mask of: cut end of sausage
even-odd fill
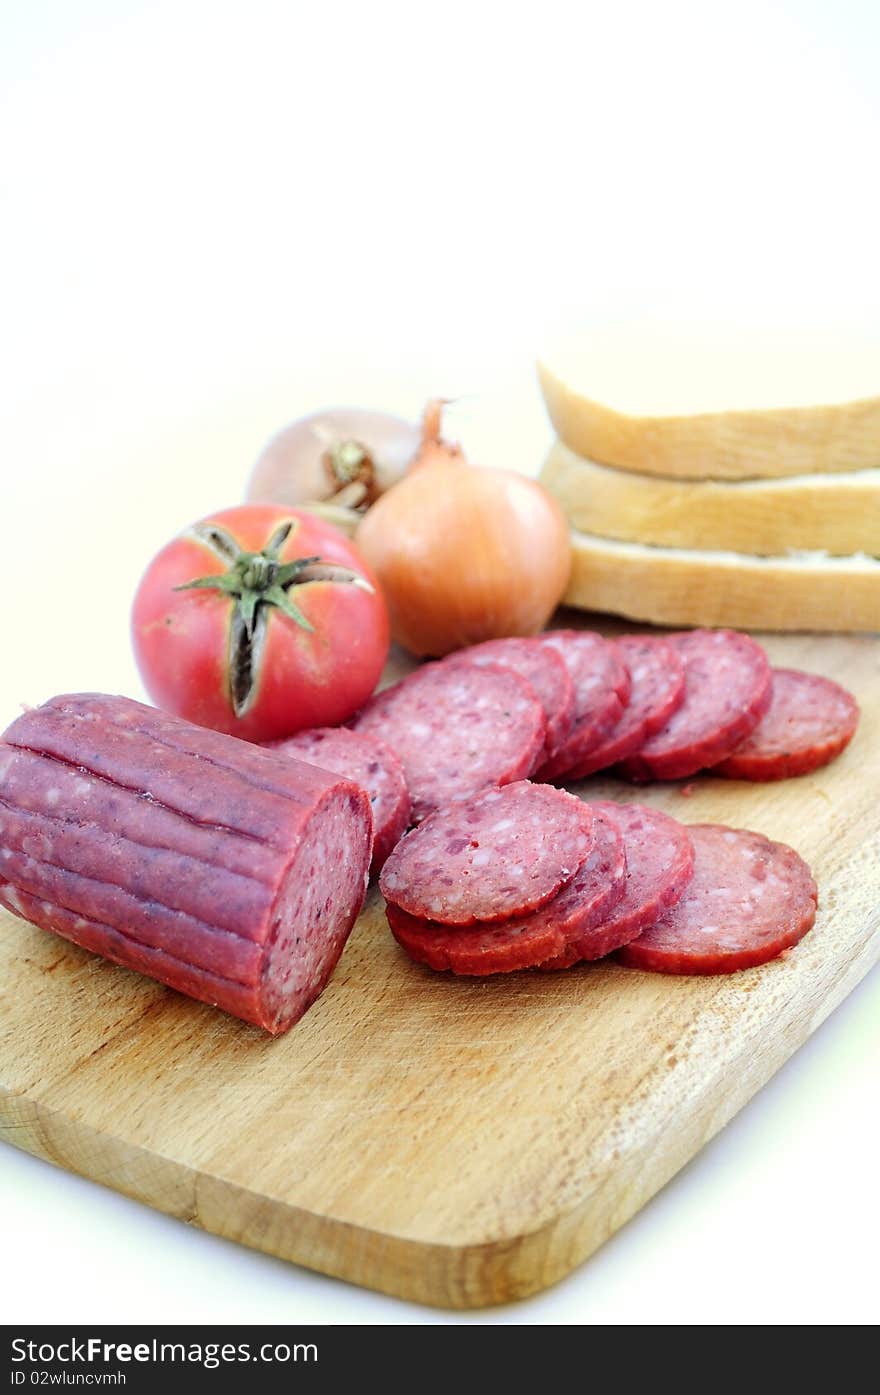
[[[287,1031],[319,996],[335,967],[363,903],[369,873],[371,813],[368,799],[364,791],[340,787],[333,789],[309,821],[280,887],[272,919],[271,938],[260,977],[259,1025],[276,1035]]]

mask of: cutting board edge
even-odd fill
[[[674,1149],[654,1150],[655,1132],[643,1137],[636,1148],[618,1158],[574,1207],[560,1210],[532,1230],[497,1239],[444,1243],[385,1233],[329,1216],[317,1215],[288,1202],[266,1196],[104,1132],[0,1085],[0,1140],[212,1234],[309,1269],[398,1298],[435,1307],[459,1310],[490,1307],[527,1298],[556,1284],[578,1267],[670,1181],[746,1104],[842,1002],[880,958],[880,935],[874,932],[806,1016],[792,996],[790,1019],[757,1058],[746,1041],[741,1048],[753,1067],[719,1107],[709,1079],[692,1098],[686,1115],[681,1115]]]

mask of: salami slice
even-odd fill
[[[391,749],[376,737],[344,728],[317,728],[300,732],[292,737],[269,744],[269,749],[344,776],[367,791],[372,809],[374,833],[372,871],[377,873],[409,824],[410,800],[401,764]]]
[[[497,921],[525,914],[544,904],[572,879],[590,853],[595,839],[593,814],[585,804],[565,792],[524,781],[484,792],[439,811],[402,839],[386,863],[378,882],[383,896],[413,916],[450,925],[468,925],[478,921]]]
[[[800,941],[814,924],[818,890],[807,865],[793,849],[754,832],[713,825],[692,825],[689,830],[695,849],[695,871],[690,885],[680,901],[619,952],[620,961],[632,967],[670,974],[725,974],[758,965],[776,957]]]
[[[481,665],[490,664],[511,668],[530,684],[544,710],[547,727],[545,751],[548,755],[566,740],[573,727],[575,715],[575,699],[574,686],[566,666],[559,654],[540,639],[513,637],[487,641],[452,654],[444,662],[469,662]]]
[[[437,809],[487,788],[517,781],[530,775],[545,746],[546,726],[543,710],[533,690],[516,672],[498,666],[434,663],[421,667],[395,685],[374,696],[348,724],[355,730],[380,738],[394,751],[401,763],[412,802],[411,820],[417,823]]]
[[[593,749],[584,761],[569,772],[568,779],[579,779],[621,761],[641,748],[649,736],[664,726],[683,700],[685,687],[685,673],[683,661],[674,647],[657,638],[636,635],[623,637],[614,642],[631,676],[631,689],[629,701],[620,718],[605,740]]]
[[[370,857],[372,820],[367,794],[348,780],[125,699],[89,694],[56,698],[16,719],[0,744],[0,901],[12,911],[95,952],[278,1034],[294,1024],[319,994],[335,966],[363,900]]]
[[[535,916],[460,930],[414,918],[389,902],[386,914],[394,938],[412,959],[438,971],[446,971],[465,976],[479,976],[510,972],[539,965],[548,955],[556,953],[564,942],[552,921],[538,911]]]
[[[753,730],[769,707],[772,689],[770,665],[763,648],[748,636],[729,630],[698,630],[665,636],[664,641],[676,648],[685,666],[685,689],[683,701],[662,729],[648,739],[639,751],[622,762],[622,771],[636,781],[665,780],[685,777],[725,759]]]
[[[604,741],[620,719],[630,695],[630,676],[620,651],[597,634],[587,631],[549,631],[540,637],[541,642],[558,652],[569,671],[575,690],[575,719],[571,733],[534,777],[540,781],[564,776],[583,761],[594,748]]]
[[[859,721],[859,709],[855,698],[839,684],[821,676],[788,669],[773,669],[772,674],[772,697],[770,707],[753,731],[731,756],[714,767],[712,773],[733,779],[756,781],[771,781],[809,773],[827,764],[842,752],[852,739]]]
[[[542,969],[552,970],[566,968],[578,961],[598,959],[634,939],[662,913],[682,897],[693,875],[694,853],[688,829],[670,816],[646,806],[599,801],[590,805],[595,815],[614,822],[622,834],[626,859],[626,876],[622,895],[608,915],[570,936],[566,950],[554,960],[541,965]]]
[[[571,938],[602,918],[623,894],[626,867],[622,836],[612,822],[601,814],[596,814],[594,848],[571,881],[546,904],[530,914],[493,924],[479,923],[464,929],[451,929],[442,923],[416,919],[389,902],[386,913],[394,936],[412,958],[433,968],[464,975],[482,975],[537,966],[550,956],[564,952]]]

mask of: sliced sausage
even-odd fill
[[[729,630],[697,630],[665,636],[663,641],[675,647],[685,666],[685,689],[683,701],[664,726],[621,764],[624,773],[638,781],[682,778],[725,759],[750,734],[769,707],[772,688],[770,665],[763,648],[748,636]]]
[[[433,969],[468,976],[481,976],[533,967],[558,950],[562,940],[552,921],[539,913],[532,917],[460,930],[419,920],[389,902],[386,912],[390,928],[395,939],[412,959]]]
[[[650,735],[662,728],[683,701],[685,688],[685,671],[683,662],[674,646],[652,636],[624,636],[614,642],[631,676],[631,690],[629,700],[620,718],[605,740],[593,749],[584,761],[570,771],[567,779],[579,779],[621,761],[641,748]]]
[[[736,780],[771,781],[806,774],[827,764],[842,752],[852,739],[859,721],[859,707],[854,697],[840,685],[824,677],[789,669],[773,669],[772,674],[772,696],[770,707],[753,731],[731,755],[714,767],[712,773]]]
[[[692,878],[694,867],[694,852],[688,829],[673,818],[648,806],[598,801],[590,805],[595,814],[615,823],[622,835],[626,859],[626,876],[622,895],[609,914],[570,937],[566,950],[551,962],[540,965],[544,969],[562,969],[580,961],[601,958],[635,938],[662,913],[681,899]]]
[[[400,682],[374,696],[348,724],[355,730],[375,736],[390,746],[401,762],[412,802],[412,821],[418,823],[433,811],[487,787],[507,784],[530,776],[541,755],[547,738],[544,712],[533,690],[516,672],[499,666],[433,663],[417,669]]]
[[[493,924],[482,922],[460,930],[438,922],[416,919],[389,902],[386,913],[393,935],[412,958],[432,968],[465,975],[480,975],[517,970],[542,964],[547,958],[564,952],[572,938],[600,920],[623,894],[626,867],[622,836],[612,822],[601,814],[596,814],[594,848],[571,881],[546,904],[532,913]]]
[[[620,651],[597,634],[587,631],[558,630],[542,634],[539,641],[558,652],[569,671],[575,690],[575,719],[571,733],[534,777],[540,780],[560,778],[584,761],[590,752],[606,738],[620,719],[630,696],[630,676]]]
[[[575,700],[574,685],[564,662],[557,652],[538,638],[521,638],[515,637],[487,641],[452,654],[443,662],[472,662],[480,665],[495,664],[511,668],[530,684],[542,706],[547,724],[545,752],[548,756],[567,739],[573,727],[575,714]]]
[[[670,974],[721,974],[763,964],[797,943],[814,924],[818,892],[809,868],[793,849],[754,832],[713,825],[695,825],[688,827],[695,849],[695,869],[692,881],[680,901],[619,952],[620,961],[632,967]]]
[[[269,744],[268,748],[344,776],[367,791],[373,812],[374,838],[371,870],[377,874],[410,823],[410,799],[401,764],[391,749],[377,738],[364,732],[354,732],[344,728],[317,728],[300,732],[289,738]]]
[[[91,950],[278,1034],[292,1025],[320,993],[335,965],[363,901],[372,840],[372,818],[367,794],[348,780],[125,699],[89,694],[56,698],[16,719],[0,744],[0,900],[8,909]]]
[[[466,926],[477,921],[497,921],[524,914],[546,903],[572,879],[592,850],[595,836],[593,815],[586,805],[568,793],[525,781],[490,790],[436,812],[401,840],[386,863],[378,882],[384,898],[416,918]]]

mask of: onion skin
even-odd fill
[[[253,468],[246,491],[246,499],[251,502],[272,503],[292,507],[329,499],[339,490],[325,461],[328,450],[347,442],[354,442],[365,448],[371,462],[376,492],[380,494],[398,481],[419,449],[420,431],[414,423],[386,413],[356,408],[328,408],[299,419],[279,431],[263,448]]]
[[[393,637],[414,655],[437,657],[490,638],[538,633],[546,624],[567,587],[571,565],[569,527],[560,506],[539,483],[511,471],[473,466],[434,440],[426,439],[424,452],[401,481],[374,503],[357,527],[356,544],[378,578],[390,610]]]

